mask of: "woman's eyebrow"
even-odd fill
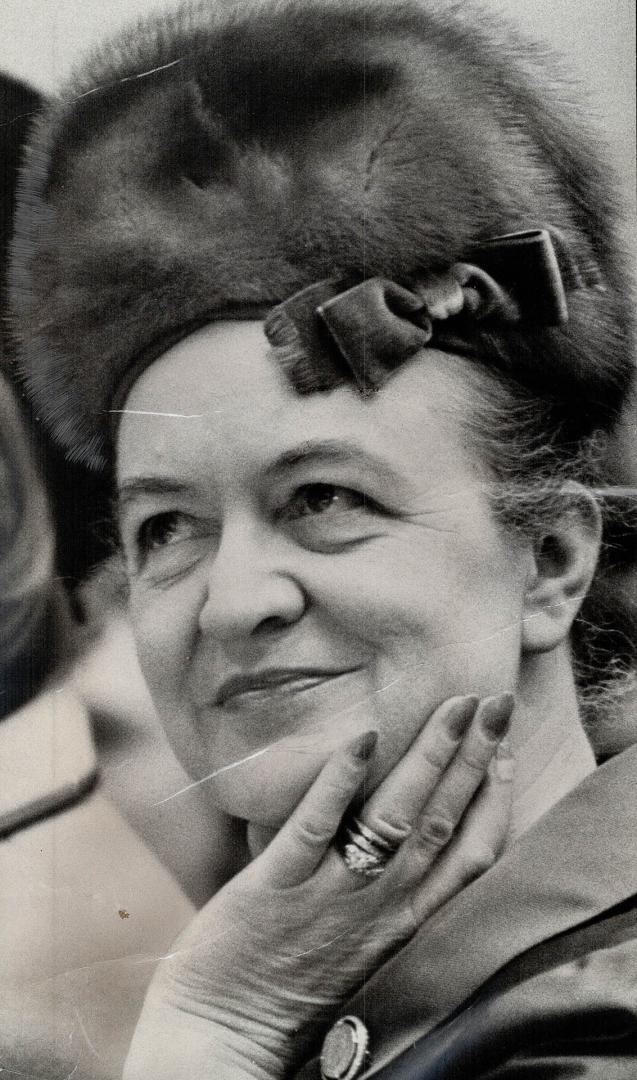
[[[316,463],[347,464],[374,470],[376,474],[398,483],[400,476],[385,458],[346,440],[329,440],[306,441],[281,454],[266,469],[267,474],[282,472],[306,463]]]
[[[117,515],[120,516],[126,507],[137,498],[150,495],[183,494],[191,491],[191,487],[185,483],[164,477],[152,476],[137,476],[124,480],[120,485],[116,497],[116,507]]]

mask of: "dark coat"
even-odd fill
[[[637,1074],[637,747],[633,747],[599,768],[528,831],[490,871],[450,901],[401,952],[376,973],[342,1012],[363,1018],[370,1034],[371,1061],[365,1076],[388,1080],[633,1080]],[[303,1068],[297,1080],[319,1077],[318,1060]]]

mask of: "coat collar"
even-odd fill
[[[365,1076],[370,1076],[446,1018],[499,969],[530,947],[596,916],[637,893],[637,794],[634,781],[637,770],[637,745],[598,768],[522,836],[491,870],[458,894],[423,926],[417,935],[387,963],[363,987],[342,1012],[362,1018],[371,1034],[372,1064]]]

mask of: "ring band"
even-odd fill
[[[369,854],[384,860],[386,853],[365,838],[362,834],[355,831],[351,827],[346,827],[345,831],[349,840],[361,850]]]
[[[357,818],[353,817],[351,820],[357,831],[362,837],[376,848],[391,855],[395,854],[401,844],[397,843],[392,843],[381,836],[366,825]]]
[[[347,841],[341,843],[340,852],[347,867],[353,872],[368,878],[378,877],[383,873],[389,861],[398,849],[399,845],[393,845],[376,833],[357,818],[352,817],[343,823],[343,828]]]

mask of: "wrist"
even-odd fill
[[[232,1027],[204,1015],[199,1015],[176,1006],[149,1004],[143,1010],[134,1035],[124,1069],[122,1080],[191,1080],[195,1076],[201,1080],[282,1080],[285,1074],[284,1064],[273,1051],[263,1046],[256,1034],[248,1031],[240,1034]]]
[[[216,965],[214,979],[211,970],[199,970],[196,961],[197,954],[184,936],[172,954],[159,965],[149,989],[136,1032],[137,1045],[153,1053],[165,1042],[174,1043],[174,1032],[182,1030],[191,1055],[193,1046],[198,1050],[202,1077],[226,1077],[221,1071],[222,1062],[230,1061],[230,1071],[226,1074],[234,1080],[278,1080],[293,1074],[316,1043],[318,1031],[329,1018],[324,1008],[317,1011],[317,1002],[298,998],[296,994],[277,992],[277,985],[266,981],[256,965],[242,977],[222,962]],[[167,1069],[156,1078],[180,1078],[181,1073]],[[215,1063],[218,1071],[204,1071],[208,1058]],[[137,1080],[137,1074],[125,1075],[124,1080]],[[177,1059],[171,1044],[170,1053]]]

